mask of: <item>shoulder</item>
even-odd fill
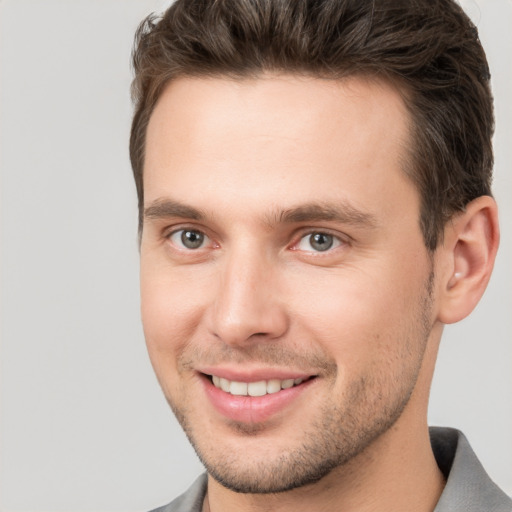
[[[512,512],[512,500],[493,482],[484,469],[463,433],[454,429],[436,427],[430,429],[431,444],[439,467],[446,477],[446,485],[434,512]]]
[[[198,477],[189,489],[170,503],[166,505],[153,510],[150,512],[201,512],[204,498],[207,486],[207,477],[205,473]]]

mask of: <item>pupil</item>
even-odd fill
[[[198,232],[194,231],[187,231],[183,231],[181,236],[181,240],[184,246],[190,249],[194,249],[199,248],[202,244],[204,240],[204,235]]]
[[[315,250],[320,251],[325,251],[331,248],[333,244],[333,236],[323,233],[318,233],[311,235],[310,240],[311,245]]]

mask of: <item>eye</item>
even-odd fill
[[[199,249],[209,242],[209,238],[203,233],[201,231],[189,229],[182,229],[174,232],[169,236],[169,240],[175,245],[186,249],[191,250]]]
[[[314,232],[306,235],[301,238],[297,246],[298,249],[305,251],[324,252],[337,247],[341,245],[341,241],[333,235],[327,233],[321,232]]]

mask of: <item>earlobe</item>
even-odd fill
[[[439,320],[447,324],[456,322],[467,316],[475,307],[486,289],[493,267],[499,242],[499,228],[496,202],[490,196],[481,196],[468,204],[465,211],[455,216],[447,225],[445,229],[442,253],[443,262],[442,269],[439,311]]]

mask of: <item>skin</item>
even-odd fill
[[[446,228],[443,247],[429,255],[419,227],[419,195],[403,169],[409,141],[409,116],[398,91],[386,83],[354,78],[338,81],[283,75],[271,75],[239,81],[222,78],[181,78],[172,82],[161,96],[148,126],[144,174],[145,212],[141,250],[141,288],[143,325],[151,361],[166,397],[209,472],[207,507],[214,511],[247,510],[433,510],[444,484],[432,454],[426,420],[429,388],[443,323],[463,318],[477,302],[490,276],[498,236],[494,201],[480,198]],[[264,419],[257,416],[233,420],[214,407],[205,389],[211,385],[204,375],[224,372],[250,382],[255,375],[290,373],[311,378],[294,397]],[[310,242],[312,233],[332,237],[332,247],[321,251]],[[192,231],[201,244],[192,250],[183,244],[183,230]]]

